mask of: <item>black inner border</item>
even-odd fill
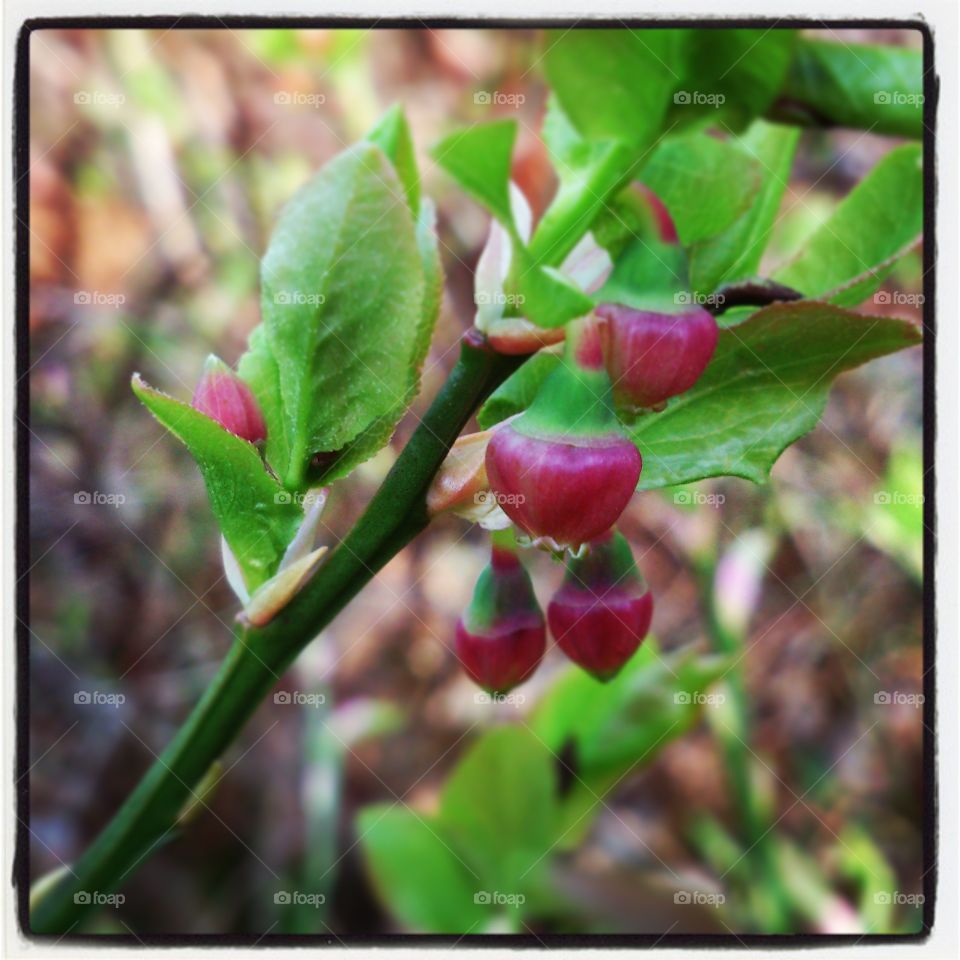
[[[936,111],[940,82],[934,70],[933,30],[922,20],[868,19],[821,20],[798,18],[627,19],[401,18],[214,16],[193,14],[182,16],[109,16],[32,18],[24,21],[17,36],[14,93],[15,276],[16,432],[16,744],[15,785],[17,823],[13,878],[17,891],[17,912],[21,933],[36,944],[68,943],[127,946],[368,946],[453,945],[507,947],[753,947],[778,948],[854,945],[862,943],[916,943],[928,940],[934,921],[937,886],[936,643],[935,573],[936,473],[934,454],[936,435],[936,260]],[[925,668],[923,690],[923,831],[924,901],[922,930],[914,934],[729,934],[492,934],[316,935],[162,934],[126,935],[98,934],[38,935],[29,926],[29,558],[29,353],[29,72],[30,39],[33,31],[61,29],[245,29],[269,27],[298,28],[434,29],[538,29],[663,28],[904,29],[917,30],[923,38],[924,127],[923,140],[924,188],[923,420],[924,514],[923,652]]]

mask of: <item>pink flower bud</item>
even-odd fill
[[[598,329],[590,320],[570,325],[564,362],[549,375],[526,413],[495,431],[486,453],[487,476],[501,509],[528,535],[574,549],[605,532],[617,521],[636,487],[642,464],[641,456],[616,419],[611,406],[610,381],[603,368]]]
[[[479,576],[471,602],[456,627],[456,650],[464,670],[479,685],[490,692],[505,693],[526,680],[539,665],[546,648],[546,630],[543,614],[537,602],[529,575],[512,549],[494,545],[491,562]]]
[[[558,645],[569,658],[598,679],[606,681],[612,678],[633,655],[647,633],[652,618],[653,600],[636,568],[629,545],[621,534],[612,532],[592,542],[584,556],[568,558],[566,579],[548,606],[548,623]]]
[[[267,431],[265,422],[256,400],[249,386],[234,373],[224,362],[211,355],[205,365],[203,374],[195,390],[192,400],[192,407],[214,420],[226,430],[251,443],[266,441]]]
[[[613,383],[614,398],[620,404],[636,407],[657,407],[670,398],[688,390],[697,382],[712,358],[718,339],[718,328],[714,317],[700,306],[692,306],[680,313],[670,314],[637,310],[618,304],[603,304],[595,310],[597,317],[607,322],[604,337],[604,353],[607,370]]]

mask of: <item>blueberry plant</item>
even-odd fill
[[[816,425],[837,374],[921,341],[916,323],[856,311],[921,237],[922,157],[919,143],[895,144],[792,254],[761,277],[761,261],[786,188],[802,127],[842,125],[914,140],[921,134],[920,57],[906,50],[815,42],[790,30],[571,30],[546,37],[542,62],[551,91],[541,133],[558,178],[557,193],[537,223],[510,174],[517,123],[494,118],[454,132],[432,148],[434,162],[491,215],[490,235],[475,270],[476,306],[454,367],[361,518],[339,544],[316,543],[327,490],[386,445],[418,391],[443,288],[433,204],[421,189],[411,132],[398,105],[365,138],[327,163],[285,206],[262,262],[262,317],[235,369],[214,356],[201,374],[192,403],[167,395],[135,374],[132,388],[145,406],[195,457],[220,529],[225,569],[240,602],[234,642],[215,680],[166,750],[84,855],[35,899],[33,930],[59,934],[71,929],[91,907],[76,891],[111,891],[184,823],[181,813],[282,672],[386,563],[441,513],[456,513],[490,532],[491,554],[468,607],[449,633],[465,673],[482,688],[503,695],[532,676],[552,639],[575,666],[538,707],[530,733],[499,728],[481,739],[448,781],[432,822],[399,809],[363,811],[359,824],[375,881],[409,927],[455,933],[484,922],[497,904],[471,894],[480,875],[491,890],[516,888],[518,867],[496,854],[508,840],[531,861],[524,887],[530,905],[551,909],[538,862],[582,836],[593,800],[582,788],[561,792],[545,753],[574,742],[578,767],[601,790],[670,730],[689,728],[696,710],[684,696],[719,675],[719,660],[661,659],[649,631],[655,602],[616,523],[634,494],[727,475],[762,483],[782,451]],[[523,555],[539,548],[566,565],[565,581],[542,612]],[[669,690],[673,706],[627,736],[612,735],[611,719],[636,707],[638,689],[651,699]],[[409,875],[411,858],[431,886],[423,896]],[[457,873],[469,863],[474,885]],[[480,430],[463,433],[476,414]]]

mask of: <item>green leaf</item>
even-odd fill
[[[289,440],[291,431],[285,419],[281,391],[278,365],[271,351],[265,327],[260,323],[250,334],[247,351],[241,356],[237,366],[239,376],[249,385],[257,400],[267,426],[267,439],[264,453],[266,461],[280,477],[289,462]]]
[[[737,476],[760,483],[765,481],[772,466],[785,448],[816,426],[827,400],[832,380],[839,374],[875,358],[918,344],[921,340],[920,328],[905,320],[856,314],[824,303],[800,302],[767,306],[739,325],[721,330],[715,356],[695,387],[670,401],[662,413],[643,413],[627,428],[645,459],[638,489],[653,489],[715,476]]]
[[[530,405],[544,380],[562,362],[559,354],[541,350],[525,362],[491,395],[478,412],[478,424],[485,430],[509,417],[522,412]]]
[[[548,31],[545,38],[544,66],[549,83],[563,110],[579,133],[589,139],[623,140],[636,149],[649,145],[661,130],[675,86],[681,79],[676,66],[683,41],[683,30],[636,30],[627,28],[606,30],[582,29]]]
[[[364,808],[357,817],[357,828],[363,852],[376,889],[393,914],[410,930],[436,933],[482,933],[491,911],[488,905],[475,903],[476,894],[485,889],[460,859],[442,833],[442,829],[434,819],[422,816],[409,808],[385,805]]]
[[[375,144],[361,142],[326,165],[287,205],[274,232],[262,266],[262,309],[270,351],[277,365],[288,454],[287,463],[272,463],[291,490],[304,485],[309,461],[318,453],[335,455],[377,420],[388,415],[408,393],[410,359],[419,341],[424,292],[422,260],[411,215],[392,164]]]
[[[135,374],[131,383],[134,392],[160,423],[185,444],[195,459],[204,479],[212,508],[225,538],[241,567],[248,589],[252,591],[274,575],[287,546],[293,538],[303,517],[301,509],[283,489],[265,470],[259,453],[253,445],[225,430],[215,421],[189,406],[149,386]]]
[[[575,246],[608,201],[623,184],[633,163],[634,154],[625,144],[616,141],[596,142],[582,142],[571,146],[564,161],[558,161],[559,188],[550,206],[539,223],[529,246],[530,254],[537,262],[555,266],[560,264]]]
[[[412,135],[404,112],[400,104],[395,104],[384,115],[367,135],[367,140],[379,146],[391,161],[404,188],[409,206],[415,220],[419,217],[421,187],[415,156]]]
[[[705,294],[712,293],[723,284],[746,278],[756,274],[789,179],[799,135],[799,129],[756,121],[738,142],[741,149],[753,156],[759,165],[761,181],[750,207],[727,228],[715,236],[693,245],[689,251],[693,291]]]
[[[731,141],[721,141],[702,132],[664,139],[658,146],[641,172],[640,178],[663,202],[673,218],[681,244],[690,245],[714,236],[731,224],[749,208],[761,185],[761,168],[757,161]]]
[[[796,41],[796,31],[785,29],[768,28],[764,29],[697,29],[685,31],[685,67],[683,71],[682,89],[675,92],[670,119],[686,123],[699,116],[738,128],[766,112],[782,87]]]
[[[440,802],[439,820],[458,849],[485,882],[495,889],[515,892],[545,859],[555,839],[556,815],[554,756],[540,739],[527,729],[511,726],[489,731],[474,744],[457,766],[445,785]]]
[[[922,148],[917,144],[907,144],[890,151],[839,204],[828,220],[807,240],[798,256],[775,272],[774,278],[814,298],[824,299],[842,306],[853,306],[863,301],[874,292],[895,263],[920,241],[923,223]]]
[[[525,317],[541,327],[550,328],[559,327],[571,320],[589,313],[593,307],[593,300],[587,295],[569,278],[554,268],[539,266],[532,258],[526,249],[515,240],[513,246],[513,274],[510,281],[519,295],[517,301]]]
[[[512,153],[517,130],[515,121],[496,121],[456,131],[435,145],[430,152],[436,162],[452,176],[463,188],[482,204],[506,227],[513,229],[513,219],[509,196],[509,187]]]
[[[436,214],[432,201],[425,199],[421,202],[417,230],[417,243],[421,258],[424,280],[421,314],[412,351],[406,363],[407,387],[391,410],[371,423],[356,439],[352,441],[332,460],[320,470],[309,472],[309,485],[328,484],[347,475],[357,466],[374,455],[389,442],[398,424],[419,391],[422,368],[429,349],[441,301],[443,279],[435,226]]]
[[[567,741],[574,740],[580,770],[587,776],[652,761],[656,751],[688,730],[698,715],[706,688],[723,674],[729,663],[725,658],[696,656],[691,651],[667,656],[660,652],[654,639],[649,637],[630,661],[613,680],[604,683],[574,666],[556,682],[537,706],[532,723],[533,730],[553,751],[559,751]]]
[[[812,112],[819,122],[867,130],[877,134],[921,138],[923,130],[923,58],[920,52],[892,46],[872,46],[803,39],[798,42],[783,90],[783,98]]]

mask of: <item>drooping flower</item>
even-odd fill
[[[506,543],[502,534],[495,534],[490,563],[478,578],[471,601],[457,625],[456,634],[456,651],[464,670],[478,685],[492,693],[504,693],[528,679],[540,663],[546,648],[546,628],[543,614],[536,599],[529,575],[521,563],[514,548]]]
[[[612,409],[610,380],[604,370],[598,325],[590,318],[569,323],[564,359],[544,382],[530,407],[521,415],[496,429],[486,452],[486,474],[501,508],[525,534],[559,548],[578,549],[580,545],[601,535],[615,523],[626,506],[636,486],[642,466],[640,453],[624,432]]]
[[[629,544],[618,531],[611,531],[590,543],[584,555],[568,558],[564,582],[549,604],[547,613],[550,630],[563,652],[574,662],[600,680],[610,680],[633,655],[648,632],[652,616],[653,600],[636,567]]]
[[[718,342],[718,328],[715,318],[700,306],[687,303],[676,313],[639,310],[619,304],[607,303],[597,307],[595,314],[604,324],[604,360],[612,382],[615,401],[621,405],[637,408],[658,407],[672,397],[687,391],[697,382],[711,360]]]

